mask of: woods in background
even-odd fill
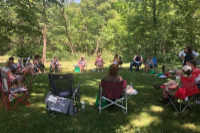
[[[1,13],[0,16],[0,41],[0,54],[3,55],[8,53],[12,55],[25,57],[32,56],[36,53],[42,55],[44,63],[46,58],[74,55],[78,52],[81,53],[85,53],[88,55],[95,55],[99,52],[105,52],[117,53],[125,55],[134,55],[138,51],[143,54],[160,55],[171,53],[176,56],[180,50],[184,48],[187,44],[191,44],[195,51],[199,52],[200,40],[200,34],[199,30],[200,24],[200,9],[198,8],[200,5],[200,0],[195,0],[191,1],[187,0],[169,0],[165,1],[161,0],[82,0],[80,4],[73,2],[74,1],[69,2],[65,0],[5,0],[0,2],[2,6],[0,8]]]

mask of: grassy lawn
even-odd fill
[[[122,109],[118,107],[104,109],[100,115],[98,109],[95,105],[96,96],[98,91],[98,84],[103,77],[108,73],[108,65],[110,64],[108,60],[106,62],[104,72],[92,72],[91,69],[95,68],[94,63],[94,59],[88,59],[88,71],[85,73],[74,73],[75,87],[80,82],[82,83],[80,88],[81,100],[86,101],[86,109],[82,112],[80,104],[79,106],[80,112],[75,116],[70,116],[56,112],[52,117],[49,117],[45,107],[46,107],[44,102],[46,94],[49,90],[48,78],[47,73],[39,75],[36,77],[31,77],[33,84],[33,89],[29,96],[31,104],[30,106],[25,106],[24,104],[20,104],[12,110],[8,112],[0,103],[0,132],[11,133],[31,132],[46,133],[51,132],[55,133],[78,132],[84,133],[93,132],[91,133],[98,132],[110,133],[117,132],[128,132],[132,133],[137,132],[157,133],[186,132],[200,132],[200,106],[197,104],[197,112],[193,111],[188,108],[186,110],[182,115],[178,114],[172,106],[168,107],[156,101],[162,96],[162,90],[158,90],[154,89],[153,84],[166,82],[166,79],[160,79],[150,74],[145,74],[140,71],[138,72],[128,72],[129,63],[125,63],[119,71],[119,75],[126,79],[128,84],[133,83],[134,88],[138,91],[138,95],[131,97],[128,101],[128,113],[126,116],[122,111]],[[73,72],[73,65],[78,61],[71,61],[61,62],[62,66],[61,73]],[[5,62],[8,57],[4,56],[0,58],[0,63]],[[48,73],[49,67],[49,62],[46,65]],[[15,99],[12,103],[15,103]]]

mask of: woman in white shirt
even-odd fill
[[[185,63],[190,60],[195,59],[197,57],[199,57],[199,54],[194,51],[192,51],[192,49],[191,45],[187,45],[185,49],[184,51],[183,49],[183,51],[179,53],[179,57],[183,60],[183,66],[187,64]]]

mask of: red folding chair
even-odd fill
[[[199,93],[200,93],[197,86],[195,85],[194,84],[195,78],[193,77],[186,77],[182,76],[181,78],[182,86],[176,91],[175,96],[170,95],[167,91],[165,92],[169,95],[168,96],[169,101],[166,106],[173,105],[173,106],[178,113],[183,113],[188,106],[193,110],[194,108],[195,110],[195,95]],[[177,110],[175,103],[179,100],[180,102],[180,107],[178,112],[178,108]],[[194,101],[194,107],[192,107],[190,103],[193,99]],[[182,104],[185,100],[185,105],[183,109],[182,108]],[[168,89],[172,89],[174,88],[170,88]],[[185,99],[188,98],[187,100]]]
[[[12,110],[17,104],[21,103],[19,102],[23,103],[28,106],[30,105],[30,103],[28,99],[28,95],[32,88],[31,85],[31,83],[29,83],[30,89],[26,88],[26,86],[16,87],[10,87],[9,81],[9,77],[7,73],[4,71],[2,71],[1,74],[2,88],[1,86],[2,96],[2,105],[8,110],[10,110],[10,101],[10,97],[12,97],[18,101],[11,107]],[[19,97],[19,96],[16,95],[23,93],[23,95]]]
[[[101,83],[99,87],[100,91],[99,100],[99,113],[101,113],[101,109],[102,110],[112,105],[116,105],[122,108],[123,111],[126,115],[127,113],[127,95],[126,90],[127,84],[126,80],[124,80],[120,82],[109,82],[105,80],[101,80]],[[108,104],[106,106],[102,107],[101,106],[102,100],[104,100],[108,101]],[[123,103],[125,99],[125,105],[124,107]]]

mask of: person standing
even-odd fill
[[[187,45],[185,49],[184,51],[183,49],[183,51],[179,53],[179,57],[183,60],[183,66],[186,65],[186,62],[194,59],[197,57],[199,57],[199,54],[192,50],[192,49],[191,45]]]
[[[134,66],[138,67],[136,69],[137,72],[139,69],[139,68],[143,61],[143,58],[140,54],[139,52],[133,59],[133,62],[130,63],[130,67],[129,70],[132,71],[132,67]]]

